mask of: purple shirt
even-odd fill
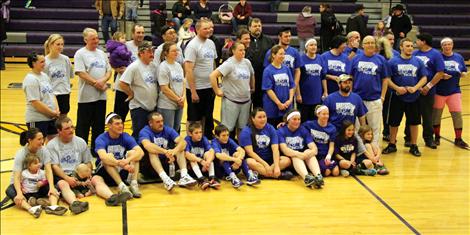
[[[271,99],[268,95],[266,91],[271,90],[275,93],[277,97],[282,103],[286,102],[289,98],[289,93],[291,89],[295,88],[294,80],[290,71],[285,65],[281,65],[279,69],[270,64],[264,69],[262,83],[262,90],[264,91],[263,98],[263,107],[266,113],[268,118],[275,118],[282,117],[285,113],[288,110],[292,107],[292,103],[288,109],[281,111],[275,103]]]
[[[431,81],[436,73],[444,71],[445,67],[443,57],[441,53],[437,50],[433,48],[431,48],[431,50],[424,52],[417,50],[413,52],[413,56],[415,56],[423,62],[427,71],[427,82]],[[430,91],[429,89],[428,95],[434,95],[436,91],[434,86]]]
[[[252,128],[249,126],[243,128],[240,134],[240,146],[244,147],[252,145],[253,147],[253,151],[259,155],[264,161],[269,160],[273,158],[271,146],[273,144],[279,144],[277,132],[273,126],[267,123],[261,130],[257,130],[257,132],[255,135],[256,144],[254,145],[252,141]]]
[[[346,55],[345,54],[341,54],[337,56],[333,55],[330,50],[321,55],[326,67],[326,69],[325,73],[331,75],[338,76],[342,74],[349,74],[350,72],[350,61]],[[337,82],[328,79],[327,84],[328,94],[330,94],[334,92],[339,90]]]
[[[365,115],[368,111],[362,100],[360,96],[359,96],[352,91],[349,96],[346,97],[341,95],[339,92],[335,92],[327,96],[328,97],[324,100],[324,104],[329,108],[330,117],[330,121],[338,130],[341,128],[343,121],[348,120],[355,124],[356,117],[361,117]]]
[[[320,55],[316,55],[315,59],[310,59],[305,53],[301,57],[302,64],[301,69],[301,75],[299,85],[303,104],[312,105],[321,103],[321,97],[323,93],[322,80],[325,80],[326,67],[325,63]]]
[[[443,55],[444,60],[445,68],[444,72],[452,76],[449,80],[441,80],[437,83],[436,90],[436,94],[443,96],[446,96],[461,92],[459,84],[462,72],[466,72],[467,70],[463,57],[458,53],[454,53],[450,57]]]
[[[303,125],[309,132],[313,140],[316,145],[318,150],[317,159],[321,159],[325,158],[328,153],[329,147],[330,142],[334,142],[336,138],[337,133],[336,129],[333,124],[328,123],[327,126],[323,127],[318,124],[318,121],[314,120],[316,121],[308,121],[303,124]]]
[[[287,147],[293,150],[300,151],[304,151],[302,150],[308,149],[308,144],[312,143],[313,141],[312,137],[311,136],[305,127],[301,126],[296,130],[292,132],[289,129],[286,125],[277,130],[278,131],[279,143],[283,143],[287,145]]]
[[[424,65],[422,61],[417,58],[413,56],[409,59],[405,59],[400,56],[392,58],[389,62],[391,73],[391,80],[398,86],[406,87],[407,86],[415,86],[424,75],[425,77],[427,73]],[[401,95],[397,95],[399,99],[405,102],[409,103],[413,102],[417,100],[419,96],[419,91],[412,94],[408,93]]]
[[[387,62],[383,56],[376,54],[370,57],[364,54],[355,56],[352,60],[351,69],[351,76],[352,74],[354,79],[353,86],[353,92],[357,93],[363,100],[367,101],[371,101],[380,99],[381,95],[382,87],[382,82],[385,77],[390,77],[390,73],[389,68]]]

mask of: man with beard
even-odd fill
[[[249,28],[251,40],[249,46],[246,51],[246,57],[251,63],[255,72],[255,91],[252,96],[253,108],[258,107],[263,107],[262,100],[263,93],[261,87],[264,68],[262,59],[265,55],[268,50],[272,47],[274,43],[272,39],[262,33],[262,21],[258,18],[252,18],[249,22],[248,26]]]
[[[135,24],[131,31],[132,33],[132,40],[126,42],[126,46],[128,50],[132,53],[131,61],[133,62],[133,61],[137,60],[138,56],[138,46],[141,45],[144,40],[145,31],[144,30],[144,26],[143,26],[139,24]]]

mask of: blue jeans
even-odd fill
[[[151,112],[141,108],[137,108],[135,109],[130,110],[132,122],[132,128],[133,132],[132,135],[138,142],[139,137],[139,133],[141,129],[145,127],[146,124],[147,126],[148,121],[147,115]]]
[[[179,134],[181,122],[183,111],[183,109],[172,110],[168,109],[158,108],[157,111],[163,116],[165,125],[170,127],[177,131]]]
[[[130,8],[126,8],[126,15],[125,19],[128,21],[132,21],[136,22],[138,17],[137,12],[137,8],[132,7]]]
[[[110,38],[109,31],[109,27],[111,27],[111,34],[114,34],[117,30],[117,20],[112,17],[113,16],[107,15],[106,16],[102,16],[101,29],[102,27],[103,40],[104,38],[105,44]]]
[[[232,32],[236,33],[238,30],[238,25],[240,24],[244,25],[248,25],[248,24],[250,17],[246,18],[242,20],[240,20],[235,17],[233,17],[231,21],[232,25]]]

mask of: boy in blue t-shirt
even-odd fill
[[[188,130],[188,136],[185,137],[186,144],[185,155],[186,159],[189,161],[192,169],[197,178],[200,187],[204,190],[210,187],[217,189],[220,188],[220,183],[215,179],[214,158],[214,151],[207,138],[202,135],[202,126],[199,122],[194,122],[189,125]],[[203,172],[208,172],[209,177],[209,181],[204,177],[201,171],[200,166],[201,166]]]
[[[229,131],[227,127],[223,125],[219,125],[214,129],[215,137],[212,141],[212,145],[215,152],[215,156],[221,161],[226,175],[229,177],[234,188],[238,188],[244,184],[236,175],[242,170],[245,175],[247,179],[247,184],[250,185],[259,184],[260,182],[253,172],[249,169],[245,159],[245,152],[243,148],[236,144],[234,140],[229,137]]]

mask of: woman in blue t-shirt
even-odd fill
[[[240,145],[245,149],[246,153],[250,158],[247,159],[247,163],[250,168],[251,169],[266,177],[290,180],[294,175],[288,171],[280,172],[292,164],[290,158],[284,156],[280,156],[278,137],[277,133],[274,127],[267,122],[266,112],[261,108],[255,108],[250,115],[250,122],[248,126],[244,128],[240,134]]]
[[[295,92],[295,83],[290,69],[285,65],[283,63],[285,55],[285,50],[279,45],[274,45],[271,50],[270,61],[271,63],[264,69],[262,81],[262,90],[266,92],[263,95],[263,107],[266,112],[269,124],[276,126],[282,121],[282,118],[285,113],[292,108],[294,94]]]
[[[291,158],[293,165],[296,171],[304,180],[305,185],[309,187],[313,185],[316,188],[320,188],[323,183],[323,179],[321,175],[317,159],[315,157],[318,151],[316,146],[309,132],[301,124],[301,115],[299,111],[293,110],[286,114],[284,120],[286,125],[278,129],[278,133],[280,149],[285,155]],[[313,174],[309,174],[306,166],[307,164],[308,168]]]

